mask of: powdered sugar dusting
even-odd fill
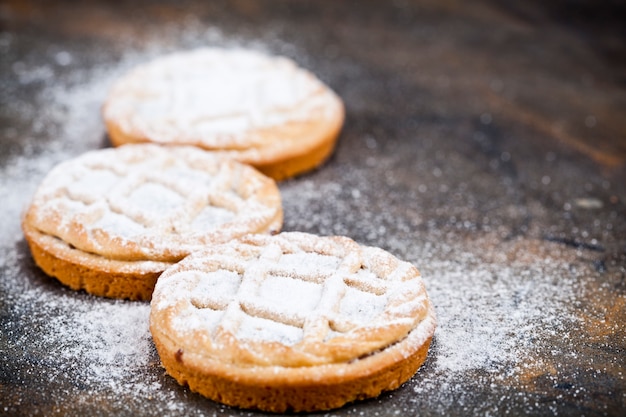
[[[73,311],[50,318],[47,328],[41,333],[42,342],[50,346],[50,355],[65,363],[73,358],[84,358],[92,355],[89,365],[85,369],[84,382],[92,384],[100,381],[105,377],[120,381],[129,370],[138,371],[147,368],[151,359],[147,354],[152,350],[150,335],[147,331],[149,307],[144,303],[115,303],[105,302],[94,309],[90,302],[75,304]],[[66,328],[69,334],[66,343],[60,345],[55,343],[58,337],[57,331],[62,328]],[[98,334],[102,336],[100,340],[93,340],[92,336]]]
[[[257,294],[261,299],[265,300],[272,305],[280,305],[284,308],[299,313],[306,313],[312,311],[319,302],[322,296],[322,287],[318,284],[280,276],[268,275],[267,279],[259,286]]]
[[[119,124],[128,133],[137,130],[138,134],[163,143],[201,140],[209,147],[219,146],[219,137],[224,136],[232,139],[247,131],[278,125],[290,120],[306,119],[311,112],[326,109],[324,97],[317,94],[326,88],[313,76],[286,58],[272,57],[244,49],[230,49],[202,48],[196,50],[171,54],[140,66],[116,82],[104,108],[104,118]],[[250,139],[241,137],[241,144]]]
[[[354,322],[360,325],[365,326],[377,317],[386,307],[388,300],[388,296],[381,296],[365,292],[352,288],[348,288],[344,296],[341,301],[340,308],[340,312]]]
[[[461,262],[433,262],[428,265],[429,270],[442,270],[437,279],[428,281],[430,294],[438,300],[437,309],[442,312],[439,318],[440,325],[449,331],[441,331],[437,340],[445,349],[441,350],[436,360],[437,367],[443,372],[461,372],[471,369],[495,370],[504,365],[513,366],[511,373],[518,366],[522,366],[526,359],[523,353],[529,346],[530,339],[547,331],[561,332],[566,330],[566,322],[572,318],[566,311],[570,308],[567,304],[574,299],[576,284],[565,276],[558,277],[563,281],[556,285],[552,283],[546,284],[542,279],[547,272],[559,275],[562,267],[554,266],[537,266],[521,269],[500,265],[486,265],[471,272]],[[466,303],[461,303],[447,297],[448,286],[454,283],[462,287]]]
[[[358,117],[349,121],[334,160],[314,174],[281,184],[287,229],[355,237],[359,242],[381,246],[419,267],[438,316],[438,326],[428,359],[416,376],[400,390],[370,402],[350,405],[327,416],[451,414],[450,410],[469,415],[581,414],[587,409],[578,404],[624,404],[623,389],[598,397],[581,375],[602,387],[612,374],[624,385],[623,362],[623,295],[606,295],[623,290],[623,263],[617,254],[613,264],[583,246],[574,248],[538,239],[542,234],[530,229],[523,238],[507,240],[472,227],[472,219],[448,200],[456,186],[466,195],[470,190],[446,182],[440,159],[451,155],[441,147],[412,162],[424,165],[417,183],[405,188],[393,167],[416,155],[393,152],[395,132],[384,115],[367,125]],[[92,149],[108,146],[99,110],[112,83],[130,68],[178,48],[206,43],[239,47],[241,42],[190,17],[183,28],[160,26],[151,39],[142,38],[118,56],[99,49],[89,53],[60,45],[38,46],[43,58],[36,62],[23,55],[6,67],[21,89],[38,90],[32,102],[22,94],[3,101],[15,126],[2,126],[3,138],[21,137],[19,153],[13,150],[0,166],[0,186],[3,210],[0,219],[0,399],[0,412],[9,415],[133,415],[139,410],[151,415],[254,415],[258,413],[230,409],[203,399],[178,386],[162,371],[147,328],[148,304],[110,301],[67,290],[35,269],[20,230],[19,217],[40,182],[54,165]],[[257,49],[284,50],[308,63],[319,58],[302,52],[302,46],[279,40],[270,45],[263,39],[245,43]],[[0,35],[1,52],[31,45],[32,36],[20,44],[9,28]],[[583,347],[592,344],[602,347],[593,353],[611,356],[615,369],[601,369]],[[348,108],[357,113],[371,104],[359,103],[359,86],[350,82]],[[622,217],[615,211],[608,222],[598,216],[609,237],[617,236]],[[395,206],[397,194],[407,192],[416,202],[402,214]],[[438,204],[449,204],[429,213],[422,198],[439,193]],[[544,215],[530,202],[527,207],[504,206],[514,214],[529,210],[529,217]],[[361,160],[351,159],[352,146],[366,146],[372,153]],[[597,297],[616,301],[594,310],[586,300]],[[508,228],[497,212],[488,224],[494,231]],[[352,56],[342,68],[350,67],[362,76],[363,70]],[[507,151],[493,161],[502,164],[516,157]],[[423,146],[445,146],[434,138],[425,138]],[[578,226],[573,235],[579,237],[595,231]],[[81,66],[84,56],[97,57],[96,64]],[[576,216],[574,204],[560,215]],[[439,222],[447,212],[455,215],[447,222]],[[594,278],[602,273],[606,282],[599,285]],[[386,124],[378,130],[369,131],[373,123]],[[606,410],[615,416],[624,407]],[[543,392],[556,392],[548,399]],[[568,400],[571,408],[560,408]]]
[[[93,151],[58,165],[45,179],[35,195],[27,219],[31,227],[61,239],[82,251],[107,255],[107,259],[123,259],[132,253],[135,259],[156,260],[171,260],[183,257],[202,245],[228,240],[246,233],[261,232],[280,227],[282,220],[279,191],[272,181],[246,166],[192,147],[176,147],[169,149],[154,145],[139,144]],[[180,170],[162,169],[177,165],[185,167],[192,164],[205,175],[179,175]],[[215,213],[216,218],[206,218]],[[176,175],[170,178],[169,172]]]
[[[149,307],[147,303],[98,299],[53,285],[48,281],[25,286],[24,291],[3,296],[3,301],[7,303],[11,319],[1,322],[9,344],[2,347],[17,352],[27,346],[33,356],[23,357],[14,354],[17,362],[9,367],[17,378],[21,378],[25,384],[32,383],[30,379],[48,381],[48,400],[40,409],[44,414],[73,413],[72,409],[81,410],[92,396],[111,402],[113,410],[119,412],[140,405],[140,398],[156,398],[169,411],[182,410],[185,404],[176,398],[176,390],[163,383],[157,357],[148,328]],[[24,255],[20,251],[10,250],[2,269],[4,276],[18,280],[27,273],[16,261]],[[64,403],[68,396],[77,400],[71,404]],[[123,403],[118,403],[121,398],[125,399]]]

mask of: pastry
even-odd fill
[[[316,77],[287,58],[270,56],[257,52],[239,49],[202,48],[196,50],[171,54],[139,66],[120,78],[113,86],[104,104],[103,115],[111,141],[115,146],[128,143],[149,142],[167,145],[191,145],[214,151],[221,151],[242,162],[250,164],[274,179],[281,180],[315,168],[331,155],[344,120],[344,107],[339,97]]]
[[[150,144],[142,144],[92,151],[55,167],[41,183],[23,217],[22,228],[36,263],[47,273],[73,289],[83,289],[92,294],[111,298],[150,299],[154,284],[161,272],[193,251],[206,246],[226,241],[245,234],[278,232],[282,225],[282,207],[279,191],[274,181],[247,165],[192,147],[167,148]]]
[[[384,391],[395,389],[414,375],[425,359],[436,325],[435,315],[418,270],[381,249],[363,246],[346,237],[323,237],[297,232],[285,232],[275,235],[249,235],[228,243],[209,247],[193,254],[166,270],[157,282],[151,304],[150,329],[163,366],[179,383],[211,399],[232,406],[274,412],[297,412],[333,409],[353,401],[377,396]]]

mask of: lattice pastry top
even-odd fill
[[[435,327],[434,313],[418,270],[411,264],[401,261],[381,249],[361,246],[350,239],[342,237],[320,237],[303,233],[291,232],[274,235],[251,235],[234,242],[209,248],[194,254],[165,271],[157,283],[152,301],[151,328],[159,337],[168,339],[184,353],[186,358],[196,356],[242,367],[304,367],[351,362],[387,348],[406,338],[411,331],[415,342],[406,347],[413,349],[431,338]]]
[[[72,160],[60,164],[51,171],[39,187],[24,218],[28,228],[59,239],[73,248],[113,260],[128,261],[156,261],[173,262],[206,245],[222,242],[247,233],[278,231],[282,224],[282,211],[280,195],[276,183],[250,167],[196,148],[188,147],[167,148],[145,144],[92,151]]]

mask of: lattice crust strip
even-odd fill
[[[166,148],[154,145],[128,145],[117,148],[89,152],[73,160],[62,163],[50,172],[38,190],[27,214],[28,220],[40,232],[56,237],[83,251],[118,260],[141,260],[176,261],[193,251],[206,245],[226,241],[241,234],[278,231],[283,223],[280,195],[275,183],[250,167],[198,149],[189,147]]]
[[[194,340],[184,351],[199,352],[225,362],[254,365],[308,366],[351,361],[384,348],[401,340],[427,316],[429,306],[424,286],[417,268],[380,249],[361,246],[348,238],[336,237],[322,237],[292,232],[272,236],[250,235],[239,241],[204,250],[189,257],[165,272],[160,279],[154,294],[152,312],[154,320],[164,320],[172,338],[183,343]]]

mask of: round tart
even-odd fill
[[[381,249],[363,246],[346,237],[320,237],[295,231],[276,235],[250,235],[226,244],[214,246],[193,254],[164,272],[157,283],[151,304],[150,329],[163,366],[179,383],[211,399],[228,405],[274,412],[328,410],[358,400],[377,396],[383,391],[395,389],[414,375],[425,359],[436,325],[435,315],[418,270]]]
[[[282,210],[280,194],[275,182],[250,166],[192,147],[165,148],[157,145],[144,144],[92,151],[59,165],[50,172],[39,187],[22,220],[22,227],[36,263],[48,274],[74,289],[83,289],[95,295],[117,298],[150,299],[155,282],[161,272],[193,251],[250,233],[278,232],[282,225]]]
[[[335,93],[312,74],[287,58],[269,56],[256,52],[238,49],[203,48],[196,50],[171,54],[139,66],[118,80],[112,88],[103,108],[103,116],[112,142],[115,146],[127,143],[148,142],[171,145],[193,145],[209,150],[219,150],[240,161],[253,165],[267,175],[279,180],[313,169],[327,159],[331,154],[344,120],[344,105]]]

